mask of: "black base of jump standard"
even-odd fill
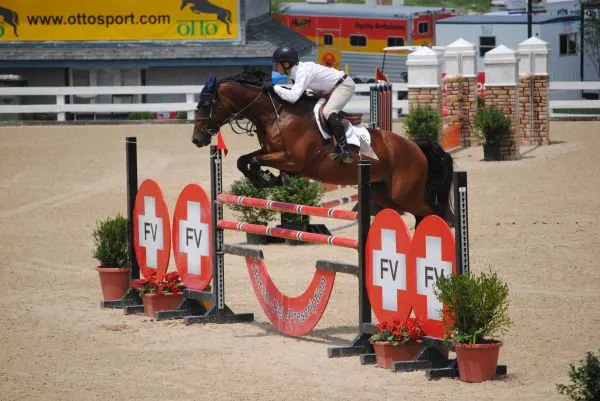
[[[129,288],[125,294],[121,299],[117,300],[111,300],[109,301],[103,300],[100,304],[102,308],[119,309],[125,309],[134,307],[140,305],[142,306],[142,312],[143,310],[143,306],[142,301],[137,293],[133,288]]]
[[[417,354],[413,360],[392,362],[391,369],[392,372],[409,372],[413,371],[424,370],[428,380],[443,378],[459,378],[459,370],[457,361],[446,357],[447,351],[453,350],[440,339],[432,337],[424,337],[423,340],[425,345],[421,351]],[[366,353],[360,355],[360,361],[361,365],[372,365],[376,363],[376,357],[374,352]],[[507,374],[507,365],[498,365],[496,371],[497,378]],[[375,327],[371,324],[365,324],[362,331],[372,334],[376,333]]]

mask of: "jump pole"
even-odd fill
[[[359,334],[348,346],[332,347],[328,349],[328,354],[333,357],[360,355],[374,350],[367,339],[371,336],[362,329],[371,323],[371,308],[365,283],[365,247],[370,225],[370,161],[360,160],[358,164],[359,213],[300,205],[292,205],[279,202],[239,197],[222,193],[222,153],[215,145],[210,145],[211,173],[212,232],[213,244],[213,290],[211,298],[215,303],[212,314],[217,317],[208,320],[212,322],[233,321],[249,321],[254,319],[252,314],[235,315],[225,305],[224,278],[224,254],[263,259],[262,251],[246,247],[225,245],[223,231],[226,229],[261,233],[284,238],[291,238],[310,242],[349,247],[358,250],[358,266],[345,263],[319,260],[316,268],[355,275],[358,279],[359,313]],[[272,228],[244,223],[223,221],[223,204],[232,203],[293,213],[321,216],[349,220],[358,220],[359,230],[358,240],[347,239],[319,234]],[[184,316],[185,324],[207,322],[206,316]]]

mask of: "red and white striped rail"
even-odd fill
[[[252,207],[273,210],[281,212],[298,214],[311,216],[326,217],[344,220],[358,221],[360,215],[356,212],[338,209],[320,207],[294,204],[290,203],[255,198],[228,194],[219,194],[217,198],[219,203]]]
[[[330,208],[344,204],[352,202],[357,202],[358,200],[358,194],[354,194],[354,195],[342,197],[322,202],[320,207],[326,208]]]
[[[280,228],[240,222],[232,221],[219,220],[217,224],[218,228],[222,229],[233,230],[282,238],[307,242],[331,245],[355,249],[358,249],[358,240],[349,238],[332,236]]]

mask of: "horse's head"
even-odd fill
[[[199,101],[196,110],[196,120],[192,137],[192,141],[196,146],[201,147],[209,145],[213,136],[217,133],[220,128],[225,122],[230,113],[226,108],[219,105],[218,100],[218,88],[219,84],[215,76],[209,75],[201,92]]]
[[[192,141],[196,146],[201,147],[209,145],[213,136],[217,133],[222,126],[235,120],[246,116],[249,112],[251,107],[260,97],[263,92],[261,79],[263,75],[253,75],[241,74],[235,77],[227,78],[218,83],[215,76],[209,76],[200,94],[200,98],[196,110],[196,119],[192,137]],[[219,89],[220,85],[226,82],[227,89]],[[251,79],[259,79],[259,81],[247,81],[249,75]]]

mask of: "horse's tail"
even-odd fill
[[[442,217],[449,225],[454,226],[455,220],[455,216],[453,208],[450,201],[451,189],[453,182],[454,165],[452,156],[448,153],[437,143],[427,140],[414,140],[420,148],[425,154],[428,161],[428,174],[425,193],[427,203],[431,206],[437,216]]]

